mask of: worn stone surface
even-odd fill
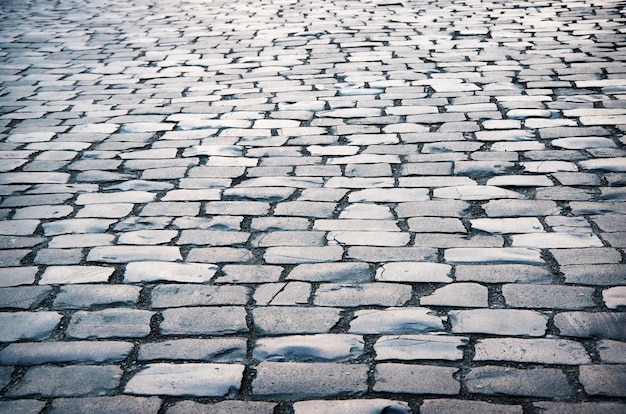
[[[0,412],[87,413],[339,412],[380,414],[394,412],[611,413],[624,411],[626,275],[626,64],[623,4],[616,0],[542,1],[283,1],[109,0],[91,1],[0,1],[0,388]]]

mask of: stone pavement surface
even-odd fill
[[[626,8],[619,1],[373,0],[86,0],[5,0],[0,3],[0,412],[18,413],[477,413],[626,413],[626,73]]]

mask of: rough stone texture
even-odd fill
[[[569,384],[565,375],[561,370],[554,368],[538,368],[522,369],[493,366],[473,368],[466,377],[466,382],[469,392],[490,395],[504,395],[559,398],[573,397],[574,391]]]
[[[20,382],[9,389],[7,396],[12,397],[63,397],[96,396],[108,394],[118,386],[122,376],[122,369],[116,366],[96,366],[71,365],[63,367],[47,366],[37,366],[30,368]]]
[[[224,396],[232,393],[236,393],[240,386],[244,367],[237,364],[202,364],[195,363],[182,365],[164,364],[149,364],[132,377],[125,387],[125,392],[130,394],[143,395],[195,396]]]
[[[344,395],[354,396],[363,394],[367,389],[367,365],[357,364],[318,363],[314,364],[290,362],[263,362],[256,367],[257,375],[252,384],[253,395],[260,396],[298,399]],[[315,383],[315,387],[310,386]]]
[[[0,1],[0,386],[0,412],[233,412],[344,412],[351,413],[424,412],[624,412],[626,245],[626,60],[623,4],[618,1],[436,0],[422,1],[134,0]]]

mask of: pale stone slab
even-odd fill
[[[378,268],[375,277],[377,281],[388,282],[439,283],[449,283],[453,281],[450,275],[452,267],[446,264],[427,262],[394,262],[392,263],[387,263]]]
[[[376,353],[376,360],[426,360],[430,359],[437,360],[448,360],[457,361],[463,359],[463,348],[469,343],[469,338],[463,337],[440,335],[401,335],[393,336],[387,335],[377,339],[374,349]]]
[[[172,364],[158,363],[147,365],[130,379],[124,390],[127,394],[142,395],[160,395],[194,397],[222,397],[239,390],[243,376],[244,365],[235,364],[218,364],[200,363]]]
[[[127,283],[140,283],[158,281],[186,282],[191,283],[205,283],[211,280],[219,268],[214,264],[192,263],[179,263],[146,261],[144,262],[132,262],[127,264],[124,275],[124,281]]]

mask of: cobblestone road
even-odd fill
[[[212,0],[0,1],[0,413],[296,413],[549,413],[626,413],[626,137],[626,8],[618,1],[373,0]]]

